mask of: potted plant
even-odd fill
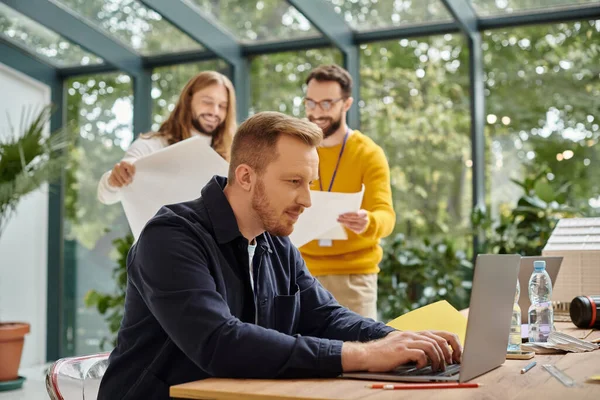
[[[23,197],[39,188],[43,183],[51,181],[60,177],[67,156],[64,150],[70,142],[65,129],[50,136],[45,133],[45,127],[52,113],[52,106],[47,106],[38,111],[26,107],[22,116],[18,132],[11,124],[9,127],[10,135],[0,138],[0,240],[9,220],[15,212],[17,206]],[[7,388],[16,388],[21,386],[23,379],[18,377],[18,372],[24,341],[24,336],[30,331],[30,325],[25,322],[9,322],[0,320],[0,386]]]

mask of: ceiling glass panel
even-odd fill
[[[166,20],[159,14],[134,0],[55,0],[86,19],[117,39],[144,55],[152,55],[190,50],[200,50],[202,46]]]
[[[300,12],[284,0],[188,0],[191,4],[197,6],[199,10],[215,19],[236,37],[240,41],[245,43],[261,41],[271,41],[277,39],[299,38],[310,36],[320,36],[320,34]]]
[[[50,63],[58,67],[94,64],[101,63],[102,59],[86,51],[54,32],[12,9],[0,2],[0,37],[5,40],[26,49],[30,52],[45,59]]]
[[[411,24],[419,24],[431,22],[447,21],[451,21],[452,17],[440,0],[324,0],[332,5],[337,13],[342,15],[345,21],[352,26],[353,29],[361,31],[395,27]]]
[[[542,9],[546,10],[551,9],[555,9],[575,7],[579,5],[590,4],[595,3],[600,5],[600,0],[471,0],[477,13],[482,16],[497,15],[501,15],[514,12],[522,12],[532,10],[538,10]]]

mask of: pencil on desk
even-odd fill
[[[534,361],[528,364],[528,365],[521,369],[521,374],[523,374],[527,372],[531,369],[536,366],[537,363]]]
[[[373,389],[396,390],[406,390],[429,389],[440,389],[463,388],[477,388],[483,385],[482,384],[474,383],[425,383],[421,384],[370,384],[365,387]]]

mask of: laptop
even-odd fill
[[[461,364],[448,365],[445,372],[433,372],[430,366],[418,369],[412,364],[400,366],[392,372],[382,373],[356,372],[342,374],[341,378],[393,381],[420,382],[443,381],[465,382],[490,371],[505,363],[515,291],[515,285],[520,265],[521,255],[479,255],[476,260],[465,341]]]
[[[528,324],[528,310],[531,305],[528,292],[528,283],[534,269],[534,261],[541,260],[546,261],[546,270],[550,277],[553,288],[559,272],[563,257],[553,257],[531,256],[526,257],[522,257],[519,273],[520,295],[518,303],[521,310],[521,320],[522,324]]]

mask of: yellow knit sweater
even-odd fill
[[[379,243],[380,239],[389,235],[395,226],[395,215],[392,202],[389,167],[383,150],[368,137],[355,130],[348,138],[331,191],[348,193],[359,192],[364,184],[365,191],[361,208],[367,210],[369,221],[366,231],[358,235],[347,229],[348,240],[333,240],[333,246],[327,247],[320,246],[317,240],[310,242],[299,249],[311,273],[316,276],[334,274],[367,274],[379,272],[378,265],[382,257],[382,249]],[[329,187],[342,144],[336,146],[319,148],[318,152],[320,160],[319,164],[322,188],[326,191]],[[317,180],[310,189],[321,190]]]

